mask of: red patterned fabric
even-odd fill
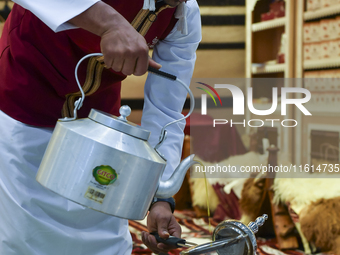
[[[220,202],[217,208],[214,213],[213,219],[216,221],[222,221],[228,219],[235,219],[239,220],[241,217],[241,212],[239,207],[238,198],[232,190],[230,194],[226,194],[224,191],[224,186],[226,185],[222,185],[218,183],[212,185],[215,191],[215,192],[219,198]]]
[[[192,241],[191,238],[198,238],[202,239],[201,244],[211,241],[212,233],[214,228],[218,225],[219,221],[215,221],[214,219],[210,219],[211,229],[209,229],[209,223],[208,218],[203,218],[199,219],[195,218],[195,213],[192,211],[175,211],[174,215],[184,231],[182,231],[182,238],[188,241]],[[294,250],[290,250],[280,251],[277,244],[275,239],[266,240],[262,239],[258,239],[257,242],[258,247],[257,252],[260,255],[304,255],[303,251]],[[130,227],[130,231],[132,236],[133,242],[133,249],[132,254],[154,254],[142,243],[140,235],[141,231],[147,231],[146,226],[139,222],[133,221],[129,221]],[[179,255],[184,248],[179,248],[171,251],[167,254],[171,255]],[[326,255],[324,254],[318,254],[321,255]]]

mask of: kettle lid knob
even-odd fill
[[[118,117],[118,119],[126,122],[127,121],[126,117],[128,117],[131,113],[131,109],[128,105],[124,105],[120,107],[119,112],[121,115],[122,116]]]

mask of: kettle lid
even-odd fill
[[[115,116],[96,109],[91,109],[90,113],[88,117],[90,119],[108,127],[124,133],[143,140],[147,141],[150,135],[150,131],[148,131],[142,128],[136,124],[131,122],[126,119],[126,117],[130,115],[131,111],[130,107],[125,105],[121,107],[119,111],[121,115],[120,117]]]

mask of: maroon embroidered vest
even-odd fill
[[[74,75],[74,70],[77,63],[86,54],[100,52],[100,38],[82,29],[74,29],[55,33],[29,11],[15,4],[6,22],[0,42],[0,109],[13,118],[29,125],[52,127],[61,116],[61,111],[67,94],[79,91]],[[127,77],[123,74],[104,69],[102,75],[102,81],[98,90],[90,96],[86,97],[84,104],[78,112],[78,117],[86,117],[92,108],[119,115],[121,81]],[[160,12],[145,36],[147,42],[150,48],[159,40],[164,39],[170,32],[177,21],[174,17],[175,8],[169,8]],[[135,17],[142,8],[143,0],[134,1],[133,5],[121,0],[105,1],[118,11],[131,23]],[[79,68],[79,80],[83,85],[86,75],[86,60]]]

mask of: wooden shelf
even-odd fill
[[[336,5],[335,5],[324,8],[318,10],[305,12],[304,13],[303,17],[305,21],[321,18],[334,15],[336,14],[340,14],[340,4]]]
[[[253,95],[256,99],[265,98],[271,100],[272,94],[272,88],[280,83],[280,87],[287,85],[281,84],[282,78],[293,78],[295,60],[294,56],[295,20],[295,6],[297,1],[291,0],[285,0],[285,16],[271,20],[260,22],[262,14],[269,11],[271,0],[246,0],[246,77],[251,78],[247,84],[247,89],[252,86],[253,90]],[[278,128],[280,135],[276,141],[282,152],[287,152],[291,150],[293,139],[293,129],[284,128],[278,123],[274,123]],[[260,110],[267,110],[271,108],[272,103],[260,103],[267,101],[256,100],[253,104],[255,109]],[[245,111],[245,119],[249,120],[253,118],[260,119],[268,118],[268,116],[255,116],[249,111]],[[284,52],[285,56],[285,63],[278,64],[276,60],[279,52]],[[270,118],[281,119],[279,104]],[[260,79],[274,79],[275,84],[259,84]],[[245,126],[245,133],[251,133],[253,128],[250,126]],[[287,111],[287,118],[293,118],[293,111]],[[266,125],[272,125],[269,121]],[[282,41],[286,42],[281,46],[281,44]],[[285,33],[285,37],[281,36]]]
[[[253,74],[270,73],[275,73],[284,72],[285,70],[286,65],[284,63],[282,64],[262,64],[264,65],[254,64],[252,66],[252,72]]]
[[[308,60],[304,61],[303,66],[304,70],[328,68],[331,68],[340,67],[340,58],[335,58],[333,59],[326,59],[312,60]]]
[[[291,0],[285,0],[285,15],[286,16],[266,21],[260,22],[262,14],[267,12],[271,1],[267,0],[247,0],[246,3],[246,77],[250,78],[254,77],[259,78],[258,76],[272,78],[289,78],[293,77],[294,65],[293,61],[294,26],[295,1]],[[264,65],[268,62],[276,58],[280,49],[283,34],[285,34],[287,39],[282,50],[285,54],[285,60],[286,64]],[[263,65],[254,67],[253,63],[263,63]]]
[[[251,25],[252,31],[255,32],[264,30],[279,27],[284,26],[286,22],[286,17],[281,17],[283,18],[277,18],[272,20],[255,23]]]

